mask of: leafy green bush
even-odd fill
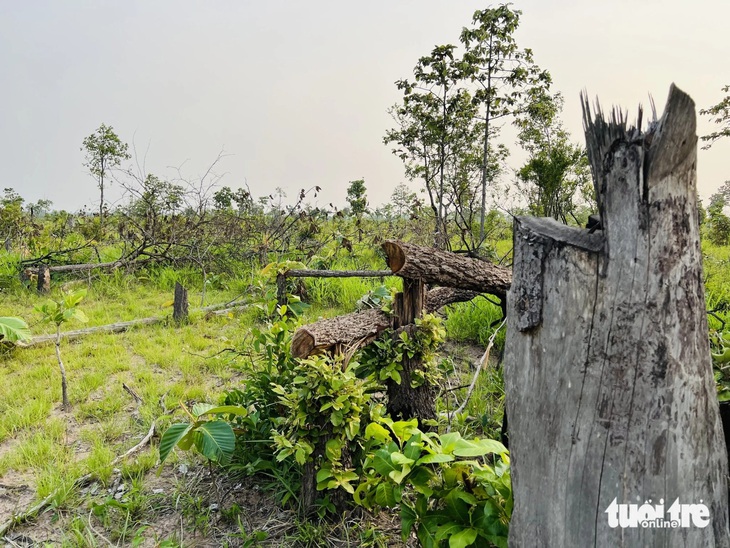
[[[502,444],[493,440],[478,439],[466,440],[458,433],[438,434],[420,432],[416,420],[395,422],[385,417],[381,417],[366,427],[365,438],[369,443],[370,452],[363,465],[363,480],[354,494],[355,502],[371,510],[382,508],[400,508],[402,537],[406,540],[414,528],[421,546],[428,548],[447,545],[451,548],[492,545],[506,547],[513,503],[508,452]]]

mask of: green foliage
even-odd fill
[[[223,464],[229,463],[234,452],[235,440],[234,432],[229,423],[217,417],[246,416],[248,412],[245,408],[234,405],[217,406],[205,403],[197,403],[189,410],[182,404],[183,409],[190,418],[190,422],[174,424],[167,429],[161,438],[159,448],[161,465],[176,445],[185,451],[194,447],[198,452],[211,461]],[[205,416],[215,416],[212,420]]]
[[[726,331],[718,331],[710,333],[710,340],[712,352],[712,356],[713,372],[717,387],[719,401],[730,401],[730,332]]]
[[[459,433],[439,434],[420,432],[416,420],[394,422],[384,416],[366,426],[365,436],[370,450],[363,466],[364,478],[354,494],[355,501],[369,510],[381,508],[400,508],[402,532],[405,541],[414,529],[421,544],[425,547],[443,546],[458,547],[493,545],[507,547],[508,527],[513,506],[508,452],[500,442],[482,439],[463,439]]]
[[[446,332],[440,319],[432,314],[427,314],[422,318],[415,320],[416,328],[411,334],[406,330],[396,332],[392,330],[386,330],[377,340],[366,346],[360,351],[356,368],[358,377],[365,378],[371,377],[379,382],[383,383],[390,379],[400,385],[403,359],[418,357],[422,364],[420,369],[413,372],[411,383],[414,388],[425,383],[436,385],[441,378],[438,357],[435,352],[444,340]]]
[[[358,180],[350,181],[347,191],[347,200],[350,206],[351,213],[355,216],[358,217],[362,216],[367,210],[368,201],[367,200],[365,182],[363,178]]]
[[[13,343],[14,342],[27,340],[31,338],[30,330],[25,321],[20,318],[14,317],[0,317],[0,341]]]
[[[77,308],[78,304],[85,298],[87,293],[86,289],[82,289],[77,291],[66,294],[62,299],[56,301],[52,300],[45,303],[35,309],[43,315],[43,320],[51,323],[59,327],[63,324],[73,319],[86,323],[88,319],[85,313]]]
[[[103,219],[104,209],[104,188],[110,171],[120,166],[122,161],[130,158],[127,144],[122,142],[111,127],[102,123],[96,131],[84,139],[81,150],[85,152],[85,160],[84,165],[95,179],[100,190],[99,218]]]
[[[716,140],[721,138],[730,136],[730,85],[722,87],[722,91],[729,94],[717,104],[707,109],[701,109],[699,114],[714,117],[712,121],[716,124],[720,125],[720,129],[700,138],[707,143],[703,148],[708,150]]]
[[[355,493],[352,484],[359,477],[343,458],[343,453],[347,452],[349,461],[350,444],[359,438],[361,425],[368,416],[370,397],[368,390],[371,386],[367,380],[358,379],[354,372],[355,363],[345,364],[342,357],[335,359],[323,356],[298,361],[293,369],[294,377],[288,386],[274,384],[272,388],[279,397],[279,402],[286,411],[280,422],[272,433],[279,462],[292,456],[299,465],[318,460],[317,486],[318,490],[341,488],[350,493]]]
[[[711,196],[709,205],[707,209],[707,219],[705,223],[707,238],[714,244],[720,246],[725,246],[730,244],[730,218],[725,212],[726,207],[730,204],[730,181],[727,181]]]
[[[569,216],[575,217],[575,211],[581,200],[590,203],[594,212],[596,208],[593,196],[592,181],[586,153],[582,147],[572,144],[558,117],[563,105],[563,100],[559,93],[553,96],[538,88],[532,92],[532,97],[527,108],[517,117],[515,122],[519,129],[519,142],[529,155],[528,160],[518,172],[519,181],[528,203],[529,210],[532,215],[550,217],[567,224]]]

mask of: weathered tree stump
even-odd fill
[[[435,405],[435,393],[434,386],[424,383],[416,387],[411,386],[415,372],[423,367],[423,356],[417,352],[413,357],[403,356],[400,384],[391,379],[386,382],[388,400],[387,405],[387,411],[393,419],[407,420],[416,417],[422,424],[424,420],[431,420],[436,418]],[[393,336],[399,336],[399,328],[405,330],[411,337],[415,337],[418,327],[412,323],[422,316],[426,300],[426,293],[423,281],[403,278],[403,293],[397,293],[393,308],[395,332]],[[422,428],[428,430],[427,426],[421,424]]]
[[[176,282],[175,286],[173,308],[173,320],[178,323],[182,323],[188,320],[189,307],[188,300],[188,294],[187,289],[182,286],[179,282]]]
[[[50,292],[50,268],[46,265],[42,265],[38,267],[37,282],[37,292],[42,294],[46,294]]]
[[[508,299],[508,325],[505,359],[505,380],[515,504],[510,529],[510,546],[597,546],[730,546],[728,526],[727,460],[713,379],[708,342],[696,199],[696,126],[694,101],[672,85],[664,116],[645,133],[630,127],[616,111],[607,122],[599,109],[593,121],[587,102],[583,104],[587,142],[603,229],[592,232],[563,226],[549,219],[516,218],[514,235],[515,277]],[[621,503],[641,505],[646,501],[664,508],[645,515],[661,517],[662,525],[626,527],[614,521]],[[671,507],[677,498],[680,504],[707,505],[710,523],[701,518],[671,529],[662,523],[673,518]]]

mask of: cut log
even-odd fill
[[[403,242],[389,240],[382,244],[387,256],[388,265],[392,273],[404,278],[419,279],[428,284],[458,288],[496,295],[502,299],[511,285],[512,273],[510,269],[481,260],[461,256],[450,252]]]
[[[382,331],[391,326],[391,320],[388,314],[378,309],[369,309],[315,322],[298,329],[292,338],[291,351],[294,357],[303,358],[342,345],[349,347],[356,345],[360,346],[372,341]]]
[[[46,294],[50,292],[50,268],[46,265],[42,265],[38,267],[37,280],[37,292],[41,294]]]
[[[708,343],[696,197],[696,125],[694,104],[688,96],[672,86],[664,117],[645,134],[631,128],[617,111],[606,121],[599,109],[594,121],[587,102],[584,106],[587,147],[595,179],[602,229],[594,232],[562,226],[552,220],[516,219],[514,233],[514,284],[508,296],[508,321],[504,369],[514,500],[509,546],[616,547],[651,546],[729,547],[727,474],[728,468]],[[675,503],[707,506],[709,520],[688,518],[678,527],[667,526]],[[662,521],[640,518],[632,527],[618,518],[631,508],[617,506],[647,502],[638,512],[650,511]]]
[[[425,311],[428,313],[436,312],[445,306],[458,302],[470,301],[481,294],[475,291],[448,287],[438,287],[429,291],[426,295],[426,300]]]
[[[294,357],[305,358],[313,354],[329,350],[337,346],[349,347],[356,343],[362,346],[369,343],[382,331],[392,326],[392,319],[388,314],[378,309],[368,309],[333,318],[323,319],[298,329],[293,336],[291,351]],[[472,291],[449,288],[435,288],[426,294],[426,312],[434,312],[449,304],[471,300],[480,294]]]

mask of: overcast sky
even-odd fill
[[[319,202],[343,205],[348,181],[365,177],[371,204],[383,203],[403,177],[402,165],[381,141],[392,122],[386,110],[400,98],[393,81],[411,75],[414,64],[437,44],[455,43],[475,10],[489,7],[489,3],[466,0],[373,0],[366,2],[323,0],[195,1],[185,0],[68,1],[2,0],[0,4],[0,188],[13,187],[27,200],[50,199],[56,208],[72,209],[98,204],[98,190],[82,166],[81,141],[102,123],[111,124],[124,141],[135,144],[140,158],[146,155],[146,170],[164,178],[176,174],[168,166],[180,166],[189,179],[201,175],[222,149],[229,155],[218,165],[223,184],[236,188],[247,182],[256,197],[282,186],[292,199],[299,188],[323,187]],[[513,6],[523,12],[517,39],[520,46],[533,48],[536,63],[552,73],[555,88],[565,94],[564,120],[575,141],[583,143],[579,92],[584,88],[606,106],[619,104],[631,113],[652,94],[661,113],[672,81],[691,95],[699,108],[709,107],[722,99],[721,86],[730,83],[730,0],[517,0]],[[706,198],[730,177],[730,139],[699,153],[698,178],[699,193]],[[698,132],[707,134],[713,126],[701,117]]]

